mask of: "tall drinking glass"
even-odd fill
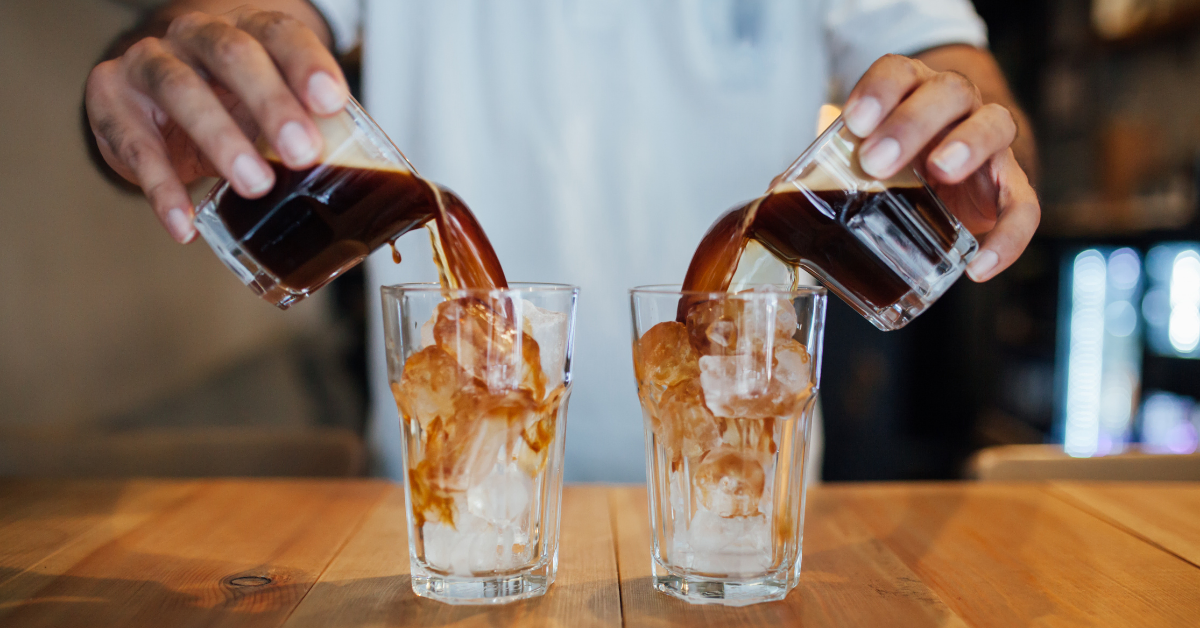
[[[401,418],[412,584],[415,594],[453,604],[498,604],[543,595],[556,574],[565,422],[571,382],[574,319],[577,287],[547,284],[514,284],[507,290],[445,290],[436,284],[405,284],[381,288],[388,373]]]
[[[689,602],[737,606],[783,599],[797,582],[800,573],[806,461],[812,413],[819,386],[826,294],[820,287],[786,290],[764,286],[737,293],[684,293],[676,286],[651,286],[631,290],[634,364],[645,423],[654,588]]]

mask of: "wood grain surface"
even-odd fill
[[[1163,548],[1200,568],[1200,493],[1192,483],[1166,482],[1133,482],[1115,483],[1059,482],[1052,485],[1053,489],[1071,501],[1124,529]]]
[[[290,628],[340,626],[598,626],[621,626],[621,618],[614,548],[609,519],[606,489],[600,488],[571,488],[564,493],[559,571],[551,590],[542,598],[496,607],[446,605],[417,597],[411,589],[403,489],[396,487],[368,518],[360,531],[330,566],[318,584],[302,602],[286,625]]]
[[[652,590],[646,493],[642,487],[568,487],[564,493],[558,578],[546,597],[499,607],[455,607],[414,596],[409,575],[403,488],[380,481],[237,480],[80,482],[80,481],[0,481],[0,626],[274,626],[303,627],[326,626],[1015,626],[1030,625],[1193,626],[1200,615],[1200,484],[1085,483],[824,485],[810,492],[805,526],[801,584],[782,602],[739,608],[688,605]]]

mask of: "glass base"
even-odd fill
[[[656,590],[691,604],[708,604],[728,606],[744,606],[761,603],[783,600],[795,585],[795,580],[787,577],[789,570],[784,570],[780,578],[769,577],[749,580],[717,579],[677,573],[660,565],[652,559],[653,585]]]
[[[311,291],[296,291],[282,284],[281,280],[259,264],[231,235],[223,222],[214,210],[215,203],[205,201],[197,212],[193,224],[199,233],[222,262],[246,285],[265,300],[282,309],[286,309],[309,295]]]
[[[534,572],[515,575],[476,578],[472,577],[429,575],[418,576],[414,574],[412,578],[412,588],[416,595],[449,604],[470,605],[505,604],[544,595],[553,581],[552,575]]]

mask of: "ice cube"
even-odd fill
[[[727,448],[709,454],[696,470],[693,485],[697,502],[703,508],[721,517],[745,517],[759,513],[758,505],[765,486],[765,474],[762,466],[757,458],[741,451]]]
[[[744,306],[744,301],[737,299],[715,299],[694,304],[688,311],[686,322],[688,336],[692,344],[701,355],[731,355],[737,352],[739,324]]]
[[[471,534],[462,539],[462,543],[468,546],[468,568],[473,575],[499,571],[507,571],[519,566],[522,562],[521,557],[514,551],[516,543],[514,528],[510,526],[496,527],[490,526],[480,532]]]
[[[434,339],[438,346],[456,359],[461,367],[473,376],[485,382],[489,391],[498,392],[523,388],[532,392],[535,398],[540,399],[545,396],[546,377],[541,366],[540,351],[536,342],[530,335],[519,332],[512,320],[514,305],[508,298],[491,299],[488,303],[473,297],[445,301],[438,306],[438,317],[433,329]]]
[[[798,327],[798,320],[792,303],[787,298],[781,298],[769,293],[762,294],[760,290],[771,290],[767,287],[740,293],[746,297],[704,301],[692,306],[687,315],[687,329],[692,343],[702,355],[723,356],[756,352],[770,353],[778,340],[792,338]]]
[[[788,339],[780,342],[775,346],[773,381],[780,388],[782,393],[802,402],[811,393],[812,383],[812,367],[808,353],[804,345],[794,340]]]
[[[424,430],[436,417],[443,417],[447,420],[453,415],[453,397],[464,387],[471,385],[471,379],[458,365],[454,358],[436,346],[432,346],[411,355],[405,363],[400,383],[392,382],[393,393],[402,417],[406,422],[417,419]]]
[[[539,347],[541,365],[550,388],[563,381],[568,333],[568,314],[542,308],[527,300],[521,300],[520,315],[523,321],[525,332],[530,335]]]
[[[536,419],[536,405],[527,391],[515,391],[500,395],[489,394],[481,389],[456,394],[452,418],[433,420],[426,432],[422,459],[413,472],[424,474],[424,480],[431,486],[444,491],[464,491],[487,475],[497,464],[504,463],[511,455],[522,426]]]
[[[699,361],[701,374],[700,380],[707,406],[715,416],[729,418],[774,417],[774,408],[769,399],[771,372],[763,353],[725,356],[703,356]]]
[[[781,298],[771,293],[772,287],[760,287],[753,290],[743,292],[744,297],[741,318],[736,321],[739,327],[737,353],[760,352],[770,353],[779,341],[791,339],[798,329],[798,319],[792,302],[786,298]]]
[[[789,339],[793,338],[799,326],[794,304],[787,297],[761,301],[764,307],[768,307],[774,320],[772,331],[776,339]]]
[[[516,443],[517,452],[516,459],[519,467],[531,477],[536,476],[543,469],[556,433],[556,429],[560,408],[567,398],[565,385],[560,384],[548,393],[547,398],[538,405],[536,411],[536,420],[525,424]]]
[[[420,340],[422,349],[430,347],[435,345],[434,329],[434,325],[437,319],[437,312],[435,311],[434,315],[428,320],[424,322],[420,328]]]
[[[790,418],[796,415],[811,394],[811,368],[807,352],[802,344],[790,339],[777,340],[773,355],[757,352],[726,356],[704,356],[699,360],[701,373],[700,379],[708,408],[718,417],[739,419],[750,418]]]
[[[470,513],[493,525],[509,525],[528,514],[532,487],[532,479],[514,464],[508,464],[503,473],[492,473],[476,484],[470,487],[467,492],[467,504]]]
[[[423,550],[425,562],[432,568],[457,575],[470,575],[469,554],[470,549],[469,544],[461,543],[462,532],[452,526],[438,522],[426,522],[421,528]]]
[[[437,522],[426,522],[420,528],[425,562],[433,568],[459,576],[468,576],[499,571],[508,571],[529,563],[532,557],[532,547],[528,542],[528,534],[517,526],[488,524],[484,519],[465,513],[455,526]]]
[[[706,406],[701,388],[697,380],[691,379],[672,385],[664,393],[660,402],[659,413],[662,437],[675,458],[680,455],[690,458],[697,458],[718,445],[721,431],[716,419]]]
[[[723,445],[749,453],[759,453],[773,455],[776,451],[776,445],[774,434],[776,422],[775,418],[763,418],[761,419],[726,419],[722,421],[724,429],[721,435],[721,441]]]
[[[691,520],[687,534],[692,552],[690,568],[696,571],[710,574],[735,575],[760,573],[771,566],[773,560],[770,530],[767,518],[764,514],[742,517],[724,517],[699,508]]]
[[[699,356],[689,342],[687,330],[683,324],[671,320],[657,324],[645,332],[635,345],[635,370],[639,384],[655,386],[660,393],[669,386],[700,376],[697,361]]]

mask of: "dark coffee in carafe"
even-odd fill
[[[762,197],[726,212],[710,227],[695,252],[683,284],[683,291],[727,292],[749,243],[755,241],[799,276],[798,269],[807,270],[880,329],[900,329],[927,308],[960,276],[978,244],[945,208],[917,173],[908,167],[887,181],[874,180],[861,171],[856,155],[859,139],[850,134],[839,119],[807,149]],[[678,315],[682,321],[691,302],[700,296],[683,300]]]

